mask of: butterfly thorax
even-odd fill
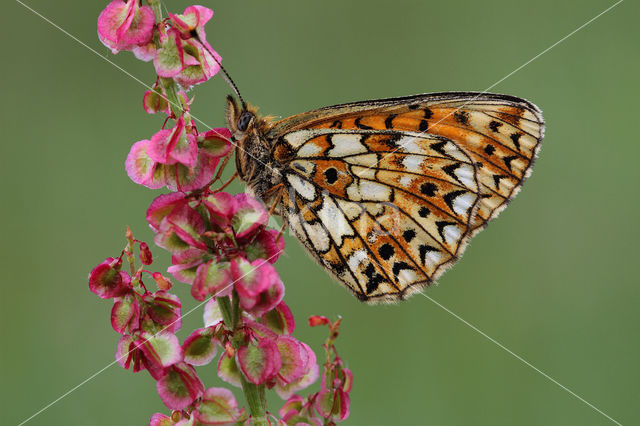
[[[266,138],[266,134],[273,124],[269,118],[261,117],[256,114],[256,109],[249,106],[239,107],[233,98],[229,97],[227,104],[227,125],[232,134],[233,139],[236,145],[236,166],[239,178],[243,180],[252,194],[267,204],[272,194],[268,191],[282,183],[282,176],[281,172],[283,165],[274,158],[272,142]]]

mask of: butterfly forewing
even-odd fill
[[[276,160],[284,163],[283,182],[287,190],[282,203],[282,213],[294,232],[313,256],[361,299],[367,301],[395,301],[419,290],[433,281],[460,256],[468,239],[499,212],[515,194],[528,174],[543,135],[543,122],[538,108],[521,99],[502,95],[467,93],[446,93],[355,103],[329,107],[285,119],[273,126],[267,137],[275,142]],[[287,152],[287,158],[277,158],[277,152]]]

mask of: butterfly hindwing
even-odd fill
[[[479,197],[474,165],[469,157],[446,138],[412,132],[366,130],[311,129],[291,132],[279,140],[296,153],[284,172],[289,190],[283,198],[283,214],[298,237],[317,260],[332,272],[364,301],[390,301],[400,299],[432,282],[462,251]]]
[[[287,190],[283,198],[281,212],[295,233],[311,254],[362,300],[375,302],[401,299],[431,283],[460,256],[468,239],[499,213],[516,193],[528,175],[543,136],[544,126],[539,109],[528,102],[511,96],[476,93],[442,93],[354,103],[328,107],[291,117],[274,124],[267,136],[275,143],[276,160],[283,163],[283,181]],[[278,158],[277,152],[287,153],[286,158]]]

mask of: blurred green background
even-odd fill
[[[426,293],[624,425],[640,423],[640,280],[638,276],[640,145],[638,139],[639,3],[627,0],[492,89],[530,99],[542,108],[549,128],[533,175],[515,201],[489,228],[474,239],[461,262]],[[2,261],[0,396],[1,424],[17,424],[112,362],[118,336],[109,325],[110,305],[88,291],[87,272],[106,257],[118,254],[124,245],[123,232],[128,223],[140,239],[152,240],[144,218],[145,209],[158,192],[132,184],[122,166],[131,143],[150,136],[161,126],[161,117],[147,116],[141,108],[142,85],[16,2],[8,1],[3,6],[2,141],[0,145]],[[263,113],[285,116],[322,106],[351,101],[445,90],[484,90],[611,5],[613,1],[526,1],[490,0],[479,2],[409,1],[200,1],[217,13],[207,27],[209,41],[220,53],[246,99],[260,107]],[[319,351],[326,332],[305,326],[310,314],[344,317],[339,349],[355,376],[349,425],[606,425],[612,422],[419,294],[396,306],[365,306],[352,297],[307,256],[296,241],[289,237],[287,255],[276,264],[287,288],[286,300],[299,321],[296,335]],[[155,411],[165,411],[148,373],[133,374],[113,365],[33,419],[31,425],[144,425]],[[153,66],[137,61],[127,51],[113,57],[96,39],[96,17],[108,1],[26,0],[27,4],[146,84],[154,83]],[[224,97],[229,91],[221,77],[195,89],[194,115],[213,126],[223,126]],[[201,325],[201,310],[186,317],[181,335]],[[195,305],[185,284],[175,284],[187,310]],[[213,366],[199,370],[209,387],[218,384]],[[168,10],[180,13],[189,2],[166,0]],[[159,269],[168,266],[168,256],[156,247]],[[270,405],[275,412],[281,404],[275,396]]]

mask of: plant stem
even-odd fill
[[[177,118],[181,116],[183,112],[182,104],[178,96],[177,90],[177,86],[173,79],[167,78],[159,78],[160,82],[164,88],[169,105],[174,116]]]
[[[269,424],[266,417],[266,400],[264,394],[265,392],[264,385],[258,385],[248,382],[243,374],[240,374],[243,392],[247,401],[252,417],[251,424],[255,426],[265,426]],[[236,351],[242,342],[241,336],[237,336],[236,329],[239,318],[241,314],[238,302],[239,298],[235,293],[233,305],[229,297],[225,296],[216,298],[226,326],[233,334],[231,340],[231,344]]]

